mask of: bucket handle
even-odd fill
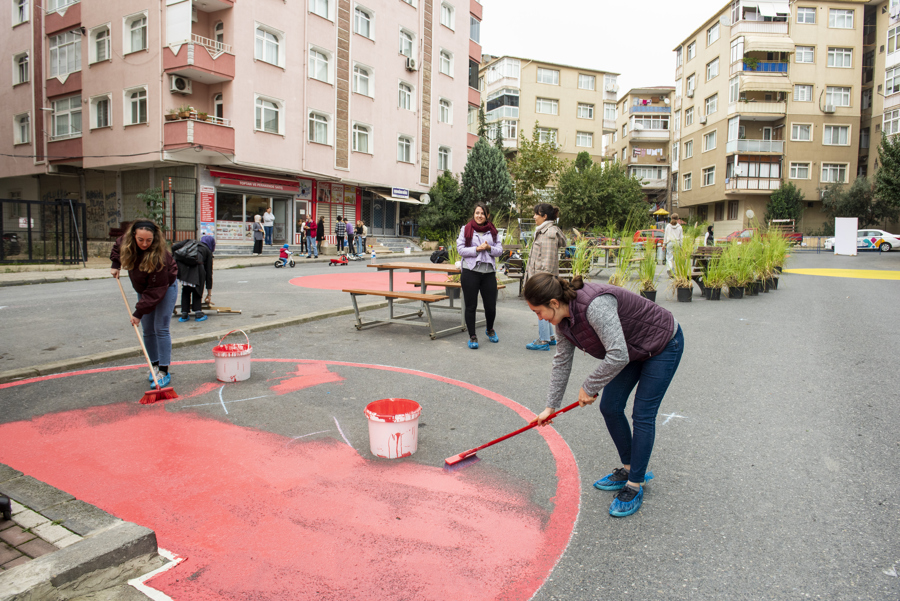
[[[221,345],[222,341],[223,340],[229,335],[235,332],[241,332],[246,337],[248,348],[250,344],[249,342],[249,338],[245,332],[240,329],[236,329],[231,331],[226,334],[220,339],[218,344]]]

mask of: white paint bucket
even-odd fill
[[[418,420],[421,413],[421,406],[416,402],[408,399],[388,398],[369,403],[364,410],[369,422],[370,449],[373,455],[383,458],[398,458],[410,456],[417,451]]]
[[[242,330],[232,330],[220,339],[219,344],[212,349],[215,360],[217,380],[224,382],[236,382],[246,380],[251,376],[251,356],[252,348],[246,333]],[[222,340],[235,331],[238,331],[245,335],[246,343],[228,344],[222,344]]]
[[[404,247],[404,253],[408,255],[411,254],[411,247]]]

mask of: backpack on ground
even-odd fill
[[[174,251],[174,256],[176,261],[188,266],[197,266],[200,262],[198,243],[194,238],[186,241],[181,247]]]
[[[443,249],[433,251],[430,257],[430,262],[438,264],[449,261],[449,255],[447,251]]]

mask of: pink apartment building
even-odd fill
[[[174,238],[182,239],[213,231],[220,241],[248,241],[248,222],[271,205],[276,216],[275,242],[298,243],[297,222],[307,216],[324,217],[329,233],[338,214],[354,221],[362,218],[374,236],[401,236],[404,216],[443,170],[461,172],[475,137],[467,133],[467,110],[481,102],[477,87],[482,7],[476,0],[312,0],[287,2],[255,0],[2,0],[12,5],[0,11],[4,53],[13,68],[0,71],[0,88],[5,89],[0,126],[0,199],[43,200],[73,198],[86,203],[88,239],[107,240],[110,230],[136,218],[143,207],[136,194],[161,185],[168,198]],[[4,203],[3,231],[23,225],[14,203]]]

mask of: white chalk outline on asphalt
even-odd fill
[[[339,424],[337,419],[333,416],[334,421],[337,426],[339,432],[346,443],[350,447],[355,449],[344,434]]]
[[[685,416],[681,416],[674,412],[670,414],[660,414],[668,418],[660,425],[666,425],[672,418],[689,419]]]
[[[327,431],[320,431],[302,435],[293,437],[283,446],[287,447],[288,446],[298,439],[318,434],[330,432],[330,430],[325,430]]]
[[[185,558],[180,557],[173,553],[162,548],[158,548],[158,553],[170,561],[157,569],[136,578],[127,581],[127,583],[148,597],[156,601],[173,601],[171,597],[156,589],[152,588],[144,583],[160,573],[170,570],[182,562]]]
[[[234,403],[241,402],[263,398],[266,398],[273,395],[265,395],[243,399],[233,400],[225,402],[222,397],[222,391],[226,385],[223,385],[219,390],[219,403],[214,402],[212,403],[208,403],[189,405],[183,405],[179,408],[184,408],[204,406],[215,405],[221,404],[227,415],[228,411],[226,407],[226,403]]]

